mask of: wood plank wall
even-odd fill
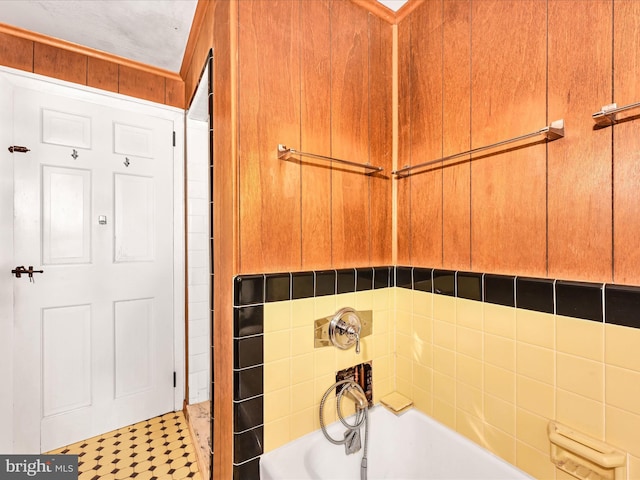
[[[75,83],[114,92],[184,109],[185,96],[184,83],[178,74],[174,73],[108,54],[6,25],[0,23],[0,65]]]
[[[463,158],[398,179],[398,263],[405,264],[577,280],[640,284],[640,254],[633,241],[640,233],[640,222],[635,211],[638,203],[640,116],[636,113],[613,127],[596,129],[590,115],[612,101],[622,105],[640,101],[640,81],[636,75],[640,65],[640,4],[633,0],[592,0],[586,9],[582,0],[441,0],[420,5],[399,22],[399,165],[412,164],[479,147],[536,130],[558,118],[565,118],[566,138],[547,143],[531,140],[474,156],[470,161]],[[442,85],[432,78],[443,72]],[[429,122],[442,122],[441,132]],[[431,152],[424,146],[433,143]]]
[[[282,1],[267,2],[239,2],[238,62],[239,128],[239,273],[247,273],[364,266],[391,262],[391,76],[392,26],[356,4],[339,0],[306,0],[302,2]],[[297,150],[382,166],[386,169],[382,175],[364,176],[363,170],[303,157],[284,161],[277,158],[277,144],[284,144]]]

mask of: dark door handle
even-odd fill
[[[28,269],[23,266],[18,266],[10,272],[17,278],[21,278],[23,274],[26,274],[33,283],[33,274],[36,273],[43,273],[43,270],[35,270],[34,271],[33,266],[29,266]]]

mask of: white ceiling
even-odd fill
[[[196,6],[198,0],[0,0],[0,22],[35,32],[75,43],[174,72],[179,72]],[[396,11],[408,0],[378,0],[390,9]]]

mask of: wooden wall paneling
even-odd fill
[[[637,212],[640,201],[640,118],[639,110],[635,109],[620,117],[623,121],[613,127],[614,145],[613,158],[614,184],[613,188],[614,228],[614,283],[640,285],[640,250],[637,245],[640,234],[640,217]],[[640,44],[640,2],[633,0],[614,0],[614,100],[620,106],[640,102]],[[595,111],[608,102],[606,98],[593,105]]]
[[[473,0],[472,8],[472,149],[537,130],[546,124],[546,0]],[[478,271],[546,276],[546,151],[544,143],[534,141],[474,158],[471,165],[472,213],[472,269]]]
[[[470,0],[444,0],[443,47],[443,155],[446,156],[470,150],[470,123],[471,93],[470,74],[471,62],[470,39]],[[471,227],[470,208],[470,175],[471,167],[470,158],[466,157],[447,162],[443,169],[443,266],[448,269],[459,270],[468,270],[471,266],[471,255],[470,232]]]
[[[384,173],[370,176],[371,188],[371,265],[387,265],[392,263],[392,181],[392,56],[392,27],[374,15],[369,15],[369,64],[370,110],[369,138],[372,164],[384,167]]]
[[[185,84],[185,106],[189,106],[197,89],[202,69],[213,43],[213,30],[214,20],[213,15],[215,3],[207,0],[199,0],[194,17],[194,19],[186,48],[180,75]]]
[[[331,54],[332,62],[331,81],[332,157],[363,163],[369,162],[369,117],[368,40],[368,12],[350,2],[331,0]],[[332,259],[335,268],[365,265],[370,264],[370,181],[361,168],[353,168],[333,163],[332,170]]]
[[[185,108],[185,84],[183,80],[177,79],[167,78],[165,82],[165,98],[164,102],[166,105],[173,106],[179,108]]]
[[[39,74],[84,85],[87,83],[87,56],[76,52],[64,50],[60,48],[46,44],[36,42],[34,45],[34,63],[33,72]]]
[[[329,0],[306,0],[301,11],[300,23],[301,37],[301,107],[300,150],[327,156],[331,156],[331,89],[330,75],[331,69]],[[331,221],[331,163],[300,156],[301,192],[302,211],[301,222],[301,268],[309,270],[327,268],[331,266],[331,246],[332,242]]]
[[[0,64],[13,68],[31,72],[33,71],[33,58],[34,42],[30,40],[22,38],[2,32],[0,32]]]
[[[118,64],[105,60],[93,57],[88,57],[87,70],[87,84],[88,86],[117,93],[119,86],[119,69]]]
[[[411,58],[410,54],[412,21],[408,18],[397,25],[398,47],[398,140],[397,169],[410,164],[412,160],[411,155],[411,78],[410,74]],[[396,177],[392,180],[396,183],[396,227],[397,257],[395,261],[400,265],[411,265],[411,192],[412,176]]]
[[[412,23],[411,48],[411,130],[411,151],[412,163],[416,164],[442,157],[442,140],[443,38],[442,34],[443,6],[441,1],[424,3],[414,11],[410,18]],[[411,197],[411,232],[412,260],[414,265],[438,267],[442,266],[442,189],[443,169],[439,163],[412,174]]]
[[[564,118],[567,126],[564,139],[548,143],[548,275],[552,278],[564,278],[605,282],[612,282],[612,195],[611,128],[594,130],[590,117],[600,103],[611,103],[612,39],[612,0],[591,0],[587,9],[581,0],[549,0],[549,47],[548,58],[549,80],[549,120]]]
[[[213,22],[214,74],[214,114],[213,122],[216,133],[213,138],[214,176],[213,198],[214,208],[214,231],[223,233],[216,237],[213,259],[215,276],[214,289],[215,320],[213,324],[214,353],[213,368],[214,387],[213,396],[214,400],[213,441],[214,458],[212,467],[214,479],[232,479],[233,473],[233,278],[237,271],[237,155],[237,62],[237,14],[238,3],[224,0],[214,2]]]
[[[119,93],[159,103],[164,103],[165,97],[165,77],[160,76],[152,73],[143,71],[124,65],[119,65]]]
[[[238,2],[239,11],[239,165],[240,269],[242,273],[257,272],[287,271],[300,268],[301,261],[300,202],[300,167],[298,162],[278,160],[277,144],[285,144],[293,148],[298,146],[300,131],[300,107],[299,2],[284,0],[265,2]]]

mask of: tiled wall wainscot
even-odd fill
[[[335,381],[335,371],[368,361],[373,361],[373,386],[374,402],[395,389],[394,337],[392,284],[394,268],[382,267],[240,276],[235,279],[234,334],[234,479],[259,478],[259,456],[319,428],[319,402],[324,393]],[[354,348],[344,351],[332,347],[314,348],[314,320],[335,314],[338,309],[348,306],[361,310],[373,310],[373,334],[361,340],[361,353],[357,355]],[[325,418],[327,423],[335,421],[335,399],[330,397]]]
[[[640,478],[640,442],[637,437],[640,423],[640,288],[633,287],[406,267],[397,267],[395,297],[397,340],[397,390],[413,399],[418,408],[537,478],[565,479],[567,474],[556,470],[549,460],[549,445],[546,429],[549,420],[556,420],[629,453],[628,478]]]

